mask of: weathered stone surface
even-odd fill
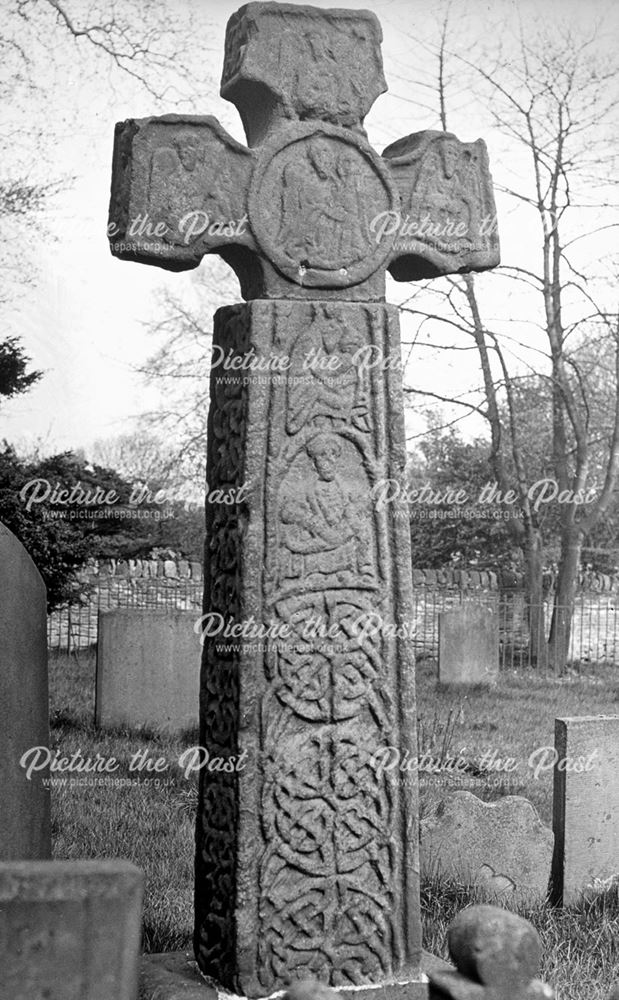
[[[140,870],[126,861],[102,861],[0,862],[0,1000],[117,1000],[135,1000],[140,943],[143,876]]]
[[[439,613],[439,651],[438,678],[440,683],[446,685],[460,685],[493,684],[497,681],[499,662],[499,640],[498,617],[492,609],[473,605],[464,605],[459,608]]]
[[[250,2],[228,22],[222,94],[236,104],[244,121],[249,148],[230,138],[214,119],[168,116],[117,125],[110,217],[114,255],[179,270],[196,266],[205,253],[218,252],[235,270],[248,304],[218,311],[213,343],[241,369],[212,367],[207,474],[210,489],[254,487],[237,505],[208,504],[204,611],[242,629],[253,623],[259,634],[210,635],[205,644],[201,680],[201,741],[214,756],[244,761],[242,770],[202,771],[197,839],[195,952],[201,969],[231,990],[253,997],[268,995],[290,976],[319,978],[363,1000],[420,997],[427,991],[420,972],[416,788],[378,771],[374,752],[389,746],[415,754],[415,709],[411,637],[396,624],[413,620],[409,535],[406,519],[372,502],[372,488],[384,478],[403,482],[406,452],[399,371],[400,347],[396,312],[383,304],[386,268],[403,280],[498,264],[496,238],[486,252],[466,240],[492,201],[483,144],[462,145],[423,134],[380,158],[368,144],[362,119],[383,86],[379,24],[371,13]],[[458,246],[437,248],[432,236],[411,246],[398,244],[398,226],[379,227],[379,219],[399,222],[403,210],[430,213],[437,226],[464,220],[467,236]],[[358,350],[371,349],[385,364],[360,364]],[[152,229],[136,230],[135,219],[148,215]]]
[[[529,922],[507,911],[493,906],[482,905],[468,908],[457,916],[448,929],[448,943],[450,954],[456,967],[455,971],[430,971],[431,997],[443,1000],[533,1000],[553,1000],[553,990],[535,978],[541,955],[541,948],[538,934]]]
[[[499,248],[496,227],[496,212],[485,143],[481,140],[471,143],[461,143],[455,135],[446,132],[427,131],[411,135],[392,144],[384,150],[383,156],[388,159],[401,196],[400,216],[402,221],[394,247],[390,271],[396,280],[416,280],[420,277],[431,277],[456,271],[460,266],[467,270],[483,270],[497,265]]]
[[[347,298],[383,299],[385,266],[399,280],[494,267],[499,261],[497,233],[481,234],[483,220],[494,219],[494,204],[484,142],[463,145],[451,134],[422,132],[390,146],[381,158],[370,148],[361,126],[363,117],[384,86],[380,53],[381,31],[375,16],[367,12],[327,11],[287,4],[249,3],[228,24],[222,94],[237,104],[251,148],[240,145],[211,117],[169,115],[158,118],[126,121],[117,125],[110,210],[110,246],[116,256],[178,270],[197,266],[205,253],[218,252],[236,269],[244,298],[279,297],[313,298],[318,287],[322,298],[337,297],[337,289],[348,289]],[[399,236],[403,222],[414,228],[415,238]]]
[[[46,590],[42,578],[24,547],[6,526],[0,523],[0,860],[48,858],[51,854],[50,809],[49,791],[42,784],[50,775],[42,770],[27,779],[25,770],[20,765],[21,756],[31,747],[49,746],[46,609]]]
[[[139,1000],[217,1000],[223,993],[204,980],[192,955],[186,952],[165,953],[144,955],[141,962]],[[439,958],[424,951],[421,962],[422,973],[418,982],[409,984],[403,989],[398,984],[369,986],[334,990],[315,980],[292,983],[286,995],[312,995],[335,998],[339,996],[351,1000],[429,1000],[427,976],[435,972],[444,972],[450,970],[451,966]],[[291,980],[291,974],[286,972],[282,978],[283,985]]]
[[[384,305],[259,302],[218,310],[213,341],[227,353],[268,358],[275,348],[292,359],[291,376],[310,347],[322,357],[340,358],[343,373],[330,394],[319,377],[268,381],[259,375],[212,369],[207,478],[212,489],[258,481],[263,489],[249,493],[233,519],[224,505],[208,504],[204,607],[228,620],[270,622],[272,636],[256,654],[256,643],[233,641],[223,656],[220,636],[206,641],[202,678],[201,741],[215,757],[247,753],[246,765],[240,774],[203,773],[203,811],[199,824],[197,879],[197,948],[203,970],[253,997],[273,991],[286,967],[329,977],[334,986],[413,979],[419,964],[420,938],[417,905],[417,808],[415,787],[378,768],[375,753],[390,744],[414,754],[415,714],[411,639],[394,640],[394,622],[410,620],[411,577],[408,524],[389,507],[372,509],[372,489],[380,479],[403,477],[406,458],[399,371],[360,373],[344,362],[352,341],[398,349],[397,311]],[[331,639],[315,638],[311,620],[330,630]]]
[[[194,629],[196,618],[195,612],[116,609],[99,613],[95,718],[97,726],[138,728],[144,726],[178,732],[197,726],[200,652],[199,638]]]
[[[523,797],[509,796],[487,804],[468,791],[459,791],[445,797],[438,805],[436,813],[421,821],[420,863],[422,875],[442,874],[478,887],[488,898],[499,897],[513,903],[539,901],[547,896],[553,850],[553,832],[543,825],[533,805]]]
[[[382,32],[377,18],[367,10],[322,10],[306,6],[270,3],[248,3],[233,15],[228,23],[221,89],[221,96],[233,102],[240,113],[249,143],[253,146],[264,137],[266,122],[262,108],[264,89],[268,90],[272,104],[271,119],[277,121],[308,119],[349,127],[361,125],[377,97],[387,89],[383,73],[380,47]]]
[[[619,716],[566,718],[555,720],[555,755],[553,819],[555,836],[555,852],[553,860],[553,895],[556,901],[570,902],[576,900],[586,888],[600,888],[606,880],[619,877]]]
[[[191,562],[191,578],[195,580],[202,580],[202,564],[198,562]]]

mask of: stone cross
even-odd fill
[[[410,542],[407,516],[372,500],[382,480],[403,481],[406,460],[397,311],[384,303],[385,270],[401,281],[487,268],[499,263],[492,191],[483,141],[463,145],[451,133],[421,132],[392,145],[379,157],[367,141],[362,120],[386,85],[382,73],[380,24],[369,13],[260,2],[244,5],[228,23],[221,93],[239,109],[249,146],[234,141],[213,118],[169,115],[117,125],[109,231],[114,255],[175,270],[196,267],[205,253],[218,252],[236,271],[246,303],[220,309],[215,316],[213,363],[207,452],[209,488],[243,492],[237,505],[207,504],[204,651],[201,684],[201,741],[214,759],[238,762],[238,770],[201,770],[197,832],[195,953],[201,970],[235,993],[263,997],[295,978],[314,977],[365,1000],[381,985],[390,996],[424,997],[418,883],[418,812],[415,776],[384,768],[385,753],[409,761],[416,753]],[[213,621],[225,622],[229,631],[214,633]]]

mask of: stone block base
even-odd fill
[[[139,1000],[219,1000],[233,995],[202,976],[191,952],[171,952],[143,956],[141,968]],[[426,972],[439,970],[450,970],[450,965],[424,951],[422,958],[422,971],[418,980],[408,982],[349,988],[338,988],[337,992],[347,1000],[429,1000],[429,986]]]

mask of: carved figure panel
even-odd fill
[[[367,338],[364,331],[344,319],[340,310],[335,305],[316,308],[309,331],[303,329],[290,344],[290,377],[288,382],[286,431],[293,436],[305,425],[312,425],[327,430],[337,430],[347,426],[368,432],[370,425],[368,364],[363,363]]]
[[[377,245],[369,227],[374,213],[393,210],[398,196],[384,165],[367,144],[352,133],[325,125],[317,127],[297,125],[280,131],[263,155],[252,181],[249,203],[249,216],[256,238],[264,253],[284,275],[301,284],[313,287],[349,285],[367,278],[384,260],[390,249],[389,239]]]
[[[320,10],[289,4],[251,3],[233,15],[228,23],[221,95],[235,103],[243,116],[247,90],[242,85],[245,80],[260,81],[276,96],[286,118],[315,119],[347,126],[361,123],[378,95],[386,89],[380,52],[382,33],[376,17],[368,11]]]
[[[390,162],[402,196],[398,235],[395,244],[396,252],[405,256],[408,252],[426,259],[443,273],[448,273],[460,258],[469,268],[482,269],[498,263],[498,239],[496,229],[496,212],[485,144],[482,140],[471,143],[462,143],[451,133],[427,131],[411,135],[389,146],[382,155]],[[396,278],[407,281],[408,267],[396,261],[392,270]],[[381,232],[381,217],[375,223],[376,232]]]

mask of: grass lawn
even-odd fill
[[[464,787],[488,802],[502,795],[524,795],[534,804],[544,822],[552,826],[554,719],[563,717],[619,714],[619,669],[611,665],[601,665],[584,673],[572,673],[560,678],[539,675],[531,670],[501,672],[497,688],[475,688],[465,693],[436,687],[436,661],[426,660],[417,664],[417,680],[420,751],[429,750],[434,758],[444,755],[459,755],[472,766],[464,781],[446,774],[437,779],[420,773],[422,811],[432,808],[435,799],[447,790],[439,782],[449,783],[448,788]],[[485,756],[487,767],[479,767]]]
[[[74,775],[52,789],[54,853],[56,858],[121,857],[132,861],[145,871],[144,951],[174,950],[190,946],[192,929],[193,857],[194,818],[197,801],[197,778],[186,779],[176,762],[184,749],[198,743],[197,732],[175,739],[148,732],[98,732],[93,726],[95,662],[93,650],[79,654],[50,656],[50,687],[52,748],[67,758],[79,750],[84,757],[115,757],[120,764],[110,780],[125,782],[103,786],[76,783],[92,776]],[[443,757],[460,752],[471,767],[465,787],[487,800],[506,794],[523,794],[533,801],[544,821],[550,824],[552,807],[552,770],[544,770],[536,777],[528,758],[537,748],[554,745],[554,717],[619,713],[618,668],[601,667],[560,679],[541,677],[532,672],[504,672],[496,689],[463,693],[437,690],[435,664],[423,661],[417,671],[421,748]],[[614,978],[619,976],[619,892],[615,888],[594,900],[556,911],[546,906],[520,912],[534,923],[541,935],[544,949],[542,977],[556,989],[558,1000],[607,1000]],[[466,887],[433,881],[422,885],[422,904],[425,948],[446,958],[445,929],[457,912],[476,898]],[[161,774],[129,772],[129,762],[136,752],[147,750],[149,759],[165,758],[169,768]],[[447,787],[422,774],[421,812],[430,810]],[[519,765],[509,773],[495,770],[485,777],[479,765],[485,756],[495,761],[509,757]]]

